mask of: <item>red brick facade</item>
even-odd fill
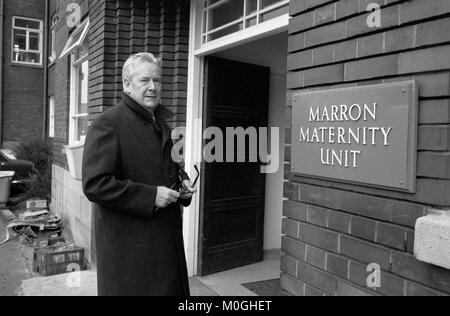
[[[92,121],[100,113],[117,104],[122,90],[122,67],[125,61],[131,54],[144,51],[148,51],[163,58],[164,80],[162,104],[175,113],[169,125],[173,127],[186,124],[186,112],[188,44],[189,14],[189,1],[147,1],[77,0],[81,7],[81,14],[83,18],[89,16],[91,26],[88,34],[90,54],[89,63],[89,109]],[[68,144],[70,104],[70,57],[61,58],[49,68],[49,95],[54,95],[56,104],[54,150],[55,164],[67,168],[67,159],[63,151],[64,146]],[[58,58],[72,31],[65,22],[66,9],[68,4],[75,1],[70,0],[58,1],[52,0],[51,17],[60,17],[56,30],[56,49]]]
[[[2,134],[1,141],[4,147],[12,147],[16,144],[34,137],[43,137],[44,133],[45,94],[44,89],[44,66],[35,66],[21,65],[12,63],[12,29],[13,17],[21,17],[41,20],[44,24],[45,14],[45,0],[18,0],[16,1],[4,1],[4,21],[3,25],[4,31],[2,35],[3,45],[3,83],[2,92],[3,92],[1,120]],[[46,36],[44,31],[42,36]]]
[[[57,60],[53,63],[49,65],[48,76],[48,82],[49,90],[48,95],[55,97],[55,125],[54,148],[54,163],[62,167],[67,167],[67,159],[63,150],[64,146],[68,145],[69,139],[70,91],[70,54],[61,59],[59,58],[74,28],[70,28],[66,22],[67,12],[67,6],[71,3],[76,3],[80,5],[82,19],[86,18],[88,14],[88,0],[50,0],[50,16],[51,20],[57,19],[58,21],[54,27],[56,44],[55,47]]]
[[[171,127],[185,125],[186,115],[188,45],[189,15],[189,1],[181,0],[166,1],[136,0],[126,1],[114,0],[89,1],[91,22],[91,28],[89,33],[90,53],[90,86],[89,91],[90,101],[89,105],[91,118],[95,119],[96,115],[117,103],[122,91],[122,80],[121,73],[124,62],[131,54],[144,51],[150,52],[163,58],[163,83],[162,104],[173,112],[174,116],[170,122]]]
[[[448,208],[450,204],[450,172],[449,168],[450,142],[450,25],[450,2],[446,0],[362,0],[291,0],[290,11],[292,17],[289,28],[288,67],[288,100],[286,161],[291,160],[292,93],[401,81],[415,79],[418,83],[420,92],[417,194],[408,194],[295,176],[290,173],[290,164],[286,166],[285,198],[283,232],[282,287],[294,295],[409,295],[450,294],[450,271],[416,261],[413,255],[415,221],[433,207]],[[378,263],[382,269],[381,287],[376,292],[367,288],[367,266],[372,263]],[[381,28],[369,28],[366,22],[369,14],[366,10],[369,3],[381,4]]]

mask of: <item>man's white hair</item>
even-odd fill
[[[151,63],[157,65],[160,69],[162,72],[162,59],[156,57],[152,54],[147,52],[142,52],[144,53],[138,53],[133,55],[128,58],[123,67],[122,75],[123,79],[131,79],[133,75],[135,66],[138,62],[143,61]]]

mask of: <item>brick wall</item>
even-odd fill
[[[187,75],[188,46],[189,10],[189,1],[183,0],[164,1],[160,0],[132,0],[128,1],[114,0],[89,0],[91,23],[91,28],[89,33],[90,49],[89,109],[92,121],[100,113],[113,106],[119,101],[122,90],[122,79],[121,74],[124,61],[132,54],[144,51],[150,52],[163,58],[163,81],[162,104],[173,112],[174,116],[168,122],[171,127],[184,126],[186,119]]]
[[[52,170],[52,195],[51,212],[61,216],[65,229],[64,233],[78,246],[84,248],[87,261],[95,266],[95,245],[91,237],[91,205],[82,192],[81,182],[74,179],[67,170],[67,158],[63,148],[69,143],[70,92],[70,78],[71,74],[70,63],[70,55],[63,58],[59,58],[74,28],[70,28],[66,21],[68,3],[76,3],[80,5],[82,21],[88,14],[88,0],[50,0],[50,19],[59,18],[55,28],[56,38],[56,54],[57,60],[49,66],[48,79],[48,93],[55,98],[55,135],[53,142],[54,156]]]
[[[291,0],[290,11],[292,18],[289,26],[287,136],[286,143],[286,173],[283,232],[282,287],[294,295],[450,295],[450,271],[416,261],[413,255],[415,221],[433,207],[449,208],[450,202],[450,76],[450,1],[444,0]],[[420,95],[417,182],[417,194],[409,194],[296,176],[290,173],[292,106],[292,93],[411,80],[418,81]],[[370,273],[365,270],[370,263],[378,263],[382,269],[381,288],[375,291],[366,288],[366,280]],[[366,6],[374,2],[381,5],[382,28],[368,28]]]
[[[51,0],[50,5],[50,19],[58,17],[59,21],[55,27],[56,37],[56,51],[57,61],[49,66],[48,82],[49,88],[49,96],[55,96],[55,126],[54,149],[54,163],[59,166],[67,169],[67,158],[64,152],[64,146],[68,145],[69,137],[70,95],[70,54],[59,60],[59,58],[74,28],[70,28],[66,22],[67,10],[68,3],[76,3],[80,5],[82,19],[88,15],[88,0]]]
[[[43,67],[18,65],[11,62],[12,58],[12,28],[13,16],[31,18],[41,20],[44,24],[45,10],[45,0],[19,0],[17,1],[4,1],[5,5],[5,12],[3,41],[4,47],[3,74],[3,101],[2,124],[2,142],[7,146],[35,137],[42,137],[44,128],[43,122],[44,84],[44,71]]]
[[[68,237],[76,246],[85,248],[85,257],[90,264],[95,265],[95,245],[92,238],[92,208],[91,204],[84,195],[81,182],[74,180],[66,170],[54,164],[52,170],[52,198],[51,209],[52,213],[58,215],[62,218],[65,230],[64,235]]]

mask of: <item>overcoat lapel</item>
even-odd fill
[[[172,116],[173,116],[173,113],[161,105],[155,110],[155,117],[158,124],[162,130],[162,146],[163,152],[168,142],[171,138],[171,131],[169,126],[167,125],[166,120]]]
[[[155,110],[154,114],[157,122],[159,126],[162,130],[162,148],[163,152],[168,142],[171,138],[171,131],[165,120],[173,116],[172,112],[165,108],[160,104],[156,110]],[[153,118],[150,112],[148,111],[136,102],[128,95],[124,93],[122,97],[124,103],[146,121],[153,124]]]

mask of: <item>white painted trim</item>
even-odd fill
[[[49,97],[49,101],[48,126],[48,137],[50,138],[54,138],[55,136],[55,98],[53,95]]]
[[[69,125],[69,134],[68,143],[69,145],[75,143],[75,138],[76,130],[74,119],[71,117],[76,114],[75,109],[77,106],[77,93],[78,95],[77,74],[76,68],[74,65],[75,58],[74,54],[71,54],[70,59],[71,64],[70,71],[70,102]]]
[[[284,15],[264,22],[252,27],[229,35],[202,45],[200,49],[195,50],[194,55],[197,56],[203,56],[215,53],[219,51],[234,47],[275,34],[288,30],[289,20],[290,18],[288,14]]]
[[[42,66],[43,58],[43,42],[44,38],[43,29],[43,21],[36,19],[17,16],[13,16],[12,27],[12,39],[11,43],[12,47],[11,56],[11,62],[14,64],[23,65],[38,66]],[[26,32],[26,50],[19,49],[16,51],[14,47],[14,30],[21,30]],[[32,53],[39,54],[40,58],[38,63],[34,62],[14,61],[14,52]],[[22,20],[26,20],[34,22],[39,22],[39,29],[20,27],[15,26],[16,19]],[[39,34],[39,50],[33,50],[29,49],[30,36],[30,32]]]
[[[191,13],[189,49],[188,80],[187,109],[186,143],[185,168],[189,175],[195,175],[194,165],[197,164],[200,169],[200,165],[202,154],[202,117],[203,109],[202,105],[203,93],[203,57],[196,57],[194,53],[196,45],[200,44],[201,38],[200,33],[202,20],[196,16],[202,10],[198,10],[199,1],[191,1]],[[184,224],[183,231],[186,248],[186,256],[189,276],[197,276],[199,250],[198,252],[199,236],[199,223],[200,201],[201,178],[197,186],[198,192],[194,197],[190,206],[184,210]]]
[[[70,57],[71,62],[70,83],[70,106],[69,129],[69,145],[71,145],[79,142],[77,138],[78,134],[78,118],[88,117],[88,113],[78,113],[78,108],[79,80],[79,69],[84,62],[88,62],[88,56],[85,56],[75,61],[76,55],[73,51]]]
[[[247,29],[205,44],[202,46],[202,1],[191,1],[190,18],[190,28],[187,100],[186,142],[185,159],[185,167],[186,171],[190,176],[195,175],[194,164],[201,168],[202,157],[203,133],[203,96],[204,56],[275,34],[288,30],[289,18],[288,14],[281,16]],[[189,276],[193,276],[197,275],[198,268],[199,244],[200,206],[201,178],[197,186],[198,192],[194,197],[191,205],[185,209],[184,214],[183,233],[185,242],[187,263]]]
[[[89,29],[90,23],[89,19],[87,19],[77,28],[69,38],[62,52],[59,57],[59,59],[61,59],[72,52],[76,49],[80,47],[84,41],[87,35]],[[74,37],[79,34],[81,33],[81,35],[79,39],[75,42],[73,42]]]
[[[261,0],[257,0],[257,10],[249,14],[247,12],[247,6],[248,2],[246,1],[243,2],[243,15],[235,20],[210,30],[210,29],[203,30],[202,36],[208,36],[229,27],[237,24],[242,23],[242,28],[245,29],[250,28],[246,26],[246,22],[254,18],[257,18],[257,24],[261,24],[260,23],[261,16],[267,13],[280,9],[289,5],[289,0],[286,0],[275,3],[262,9],[261,8]],[[207,14],[207,19],[209,19],[209,12],[214,9],[229,1],[230,0],[224,0],[215,3],[209,7],[204,8],[202,14]],[[209,22],[207,21],[206,25],[209,25]],[[253,25],[249,27],[254,27]]]

